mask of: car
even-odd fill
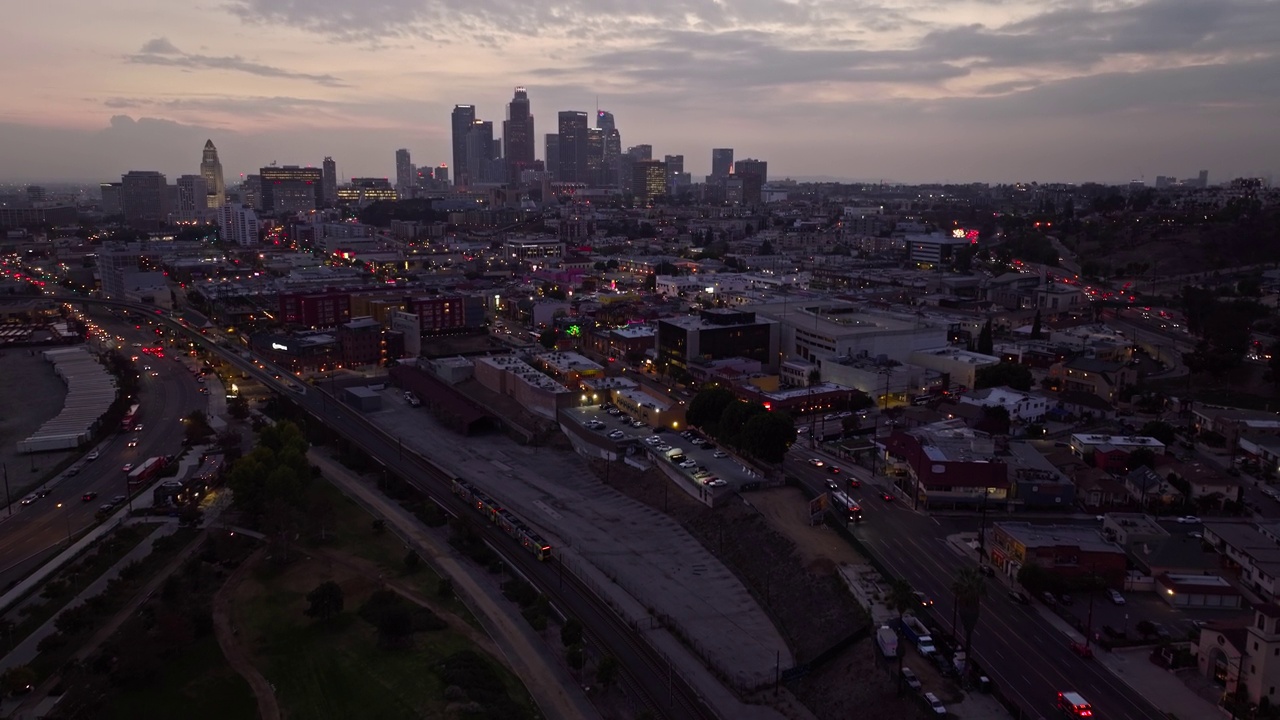
[[[826,479],[826,487],[832,491],[836,491],[840,490],[840,485],[836,480],[832,479]]]
[[[202,376],[196,378],[196,382],[200,384],[204,384],[206,379]]]
[[[1040,596],[1045,605],[1052,606],[1057,604],[1056,600],[1052,593],[1048,591],[1043,591]]]
[[[717,477],[713,477],[712,479],[706,482],[707,485],[713,487],[722,487],[728,485],[727,481],[721,478]]]
[[[115,506],[110,503],[104,503],[99,506],[98,512],[103,513],[107,513],[114,510]]]
[[[620,439],[624,437],[624,433],[619,430],[615,430],[609,433],[608,432],[608,437],[614,439]]]
[[[661,452],[665,452],[671,450],[672,446],[665,443],[661,443],[655,446],[655,450]]]
[[[111,502],[115,505],[119,505],[125,503],[129,498],[125,495],[117,495],[112,497]]]
[[[860,481],[856,478],[851,477],[847,480],[850,487],[856,489],[861,487]]]
[[[895,497],[892,493],[888,492],[882,492],[882,499],[886,502],[890,502],[894,501]]]
[[[841,469],[837,466],[828,466],[827,469],[828,473],[833,474],[841,474]]]
[[[820,459],[816,458],[810,458],[808,461],[810,465],[816,467],[821,468],[825,466],[825,462]]]
[[[984,565],[980,565],[978,569],[981,574],[988,577],[994,577],[996,573],[994,567],[990,565],[982,564]]]
[[[903,667],[901,673],[902,680],[907,687],[913,690],[918,691],[922,689],[922,685],[918,677],[912,669],[908,667]]]
[[[133,430],[136,432],[140,431],[143,429],[143,425],[140,423],[133,425]]]
[[[644,439],[645,444],[654,445],[660,444],[660,439],[655,436],[649,436]]]
[[[635,420],[630,423],[633,428],[641,428],[645,427],[645,423],[639,420]]]
[[[203,388],[199,388],[199,393],[205,395],[209,395],[209,390],[206,388],[201,387]]]
[[[134,437],[129,440],[126,445],[131,448],[138,446],[138,438]]]
[[[1066,593],[1059,595],[1059,601],[1062,605],[1067,606],[1073,605],[1074,600],[1072,596]]]
[[[1109,591],[1110,600],[1116,605],[1125,605],[1126,601],[1122,594],[1118,591],[1113,589]]]
[[[34,495],[29,495],[21,500],[21,505],[28,506],[36,502],[39,498],[33,494]]]
[[[711,472],[704,470],[697,470],[693,475],[694,479],[700,480],[704,480],[708,478],[713,477]]]
[[[83,494],[81,498],[83,502],[89,502],[97,498],[98,494],[99,493],[91,491]]]
[[[92,450],[86,457],[86,461],[93,461],[99,458],[100,454],[98,450]]]
[[[947,711],[945,707],[934,693],[928,692],[924,694],[925,701],[929,708],[929,712],[935,716],[942,717],[947,715]]]
[[[1201,522],[1200,518],[1193,516],[1186,516],[1178,517],[1175,521],[1181,524],[1200,524]]]
[[[713,457],[718,458],[727,458],[728,454],[722,450],[718,450],[713,453]]]
[[[1091,647],[1086,643],[1074,641],[1070,641],[1069,646],[1071,650],[1081,657],[1087,659],[1093,657],[1093,652]]]
[[[715,448],[714,444],[704,441],[698,446],[702,449],[706,450],[710,450]]]
[[[154,371],[153,371],[149,373],[150,377],[159,377],[159,373]]]
[[[1008,593],[1008,598],[1012,601],[1018,604],[1026,605],[1030,605],[1030,598],[1023,592],[1015,590],[1010,590]]]
[[[131,472],[133,468],[133,463],[125,463],[121,469],[122,472],[127,473]]]
[[[931,607],[935,602],[923,592],[916,591],[913,594],[922,607]]]
[[[679,464],[680,467],[686,469],[693,469],[697,467],[696,461],[692,460],[685,460]]]
[[[144,372],[145,371],[151,371],[152,369],[152,367],[148,365],[147,365],[143,367]]]
[[[1199,532],[1193,532],[1187,532],[1187,537],[1198,539],[1203,539],[1203,534]]]

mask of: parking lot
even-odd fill
[[[599,405],[591,405],[564,411],[567,415],[579,423],[587,430],[598,434],[616,443],[623,444],[634,442],[653,435],[653,431],[647,424],[632,419],[616,408],[606,403]]]

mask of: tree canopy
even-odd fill
[[[1034,380],[1031,371],[1028,367],[1019,364],[1002,362],[995,365],[979,368],[975,374],[975,389],[980,389],[1005,386],[1024,392],[1030,391]]]

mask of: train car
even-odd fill
[[[461,478],[454,478],[451,486],[452,492],[470,505],[478,512],[497,525],[510,537],[541,561],[549,560],[552,555],[552,547],[517,516],[509,510],[503,508],[497,500],[489,496]]]

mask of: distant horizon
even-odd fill
[[[994,184],[1050,176],[1062,182],[1120,184],[1164,174],[1186,178],[1207,167],[1215,181],[1280,172],[1280,145],[1273,136],[1280,103],[1280,18],[1274,0],[1127,0],[1123,3],[1043,2],[1032,0],[883,0],[873,6],[832,0],[679,3],[667,0],[597,4],[582,0],[464,2],[460,0],[310,0],[230,0],[209,4],[161,4],[157,0],[71,1],[27,4],[8,14],[11,40],[0,47],[7,102],[0,112],[0,180],[103,182],[134,169],[156,169],[171,177],[197,172],[203,141],[213,138],[229,180],[272,162],[317,166],[326,155],[337,161],[340,176],[394,177],[394,150],[407,147],[418,166],[453,165],[450,115],[455,104],[473,105],[498,137],[516,86],[528,91],[537,157],[560,111],[602,109],[613,113],[623,148],[648,143],[656,156],[681,155],[694,178],[709,174],[712,147],[733,147],[737,158],[762,158],[776,177],[896,179],[909,185],[960,177]]]

